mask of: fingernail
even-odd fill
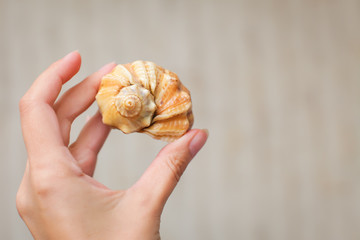
[[[76,51],[73,51],[64,56],[63,59],[66,60],[70,58],[71,58],[74,53],[78,53],[78,50],[74,50]]]
[[[109,63],[105,65],[99,69],[99,72],[108,72],[114,68],[114,66],[112,66],[116,63],[114,62],[110,62],[112,63]]]
[[[197,131],[199,132],[194,136],[189,145],[189,150],[193,158],[203,146],[205,143],[209,135],[209,131],[206,129],[202,129],[201,131]]]

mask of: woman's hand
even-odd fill
[[[160,239],[159,230],[161,213],[166,202],[188,164],[205,143],[207,136],[206,131],[196,129],[190,131],[181,138],[163,148],[156,158],[138,181],[130,188],[126,190],[111,190],[92,178],[96,163],[97,155],[108,135],[110,128],[102,124],[101,117],[99,113],[92,117],[86,124],[75,142],[69,145],[69,138],[71,125],[75,118],[89,107],[93,102],[99,86],[101,77],[115,67],[114,63],[108,64],[66,92],[61,98],[57,100],[62,85],[74,76],[80,68],[81,58],[78,52],[72,52],[52,65],[38,77],[29,90],[20,101],[21,123],[28,156],[25,173],[17,194],[17,207],[20,215],[27,225],[35,239],[72,239],[102,239],[106,240],[111,239]]]

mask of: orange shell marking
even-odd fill
[[[170,142],[175,140],[185,134],[192,126],[194,118],[192,111],[192,104],[189,90],[182,84],[176,74],[157,65],[148,61],[137,61],[127,64],[119,64],[108,74],[103,77],[96,98],[102,117],[103,123],[119,129],[125,133],[140,132],[146,133],[154,138]]]

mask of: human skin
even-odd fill
[[[100,113],[96,113],[85,125],[74,143],[69,144],[70,127],[73,121],[92,104],[99,86],[101,77],[110,71],[116,65],[112,63],[108,64],[66,92],[62,97],[58,98],[62,85],[72,78],[80,69],[81,61],[80,54],[75,51],[54,63],[38,77],[20,101],[19,107],[24,140],[28,155],[25,172],[17,194],[16,201],[18,211],[34,238],[38,240],[69,239],[85,240],[98,239],[134,239],[149,240],[160,239],[159,231],[161,214],[165,204],[188,164],[205,143],[208,135],[206,130],[193,129],[179,139],[165,146],[160,152],[137,182],[127,190],[111,190],[92,177],[96,166],[97,156],[109,133],[110,128],[102,123]]]

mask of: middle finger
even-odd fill
[[[92,104],[95,99],[96,94],[100,83],[101,77],[111,71],[115,67],[116,63],[109,63],[96,72],[91,75],[84,80],[67,91],[63,95],[54,105],[54,109],[57,115],[62,136],[65,145],[67,146],[69,143],[71,125],[77,116],[83,112]]]

